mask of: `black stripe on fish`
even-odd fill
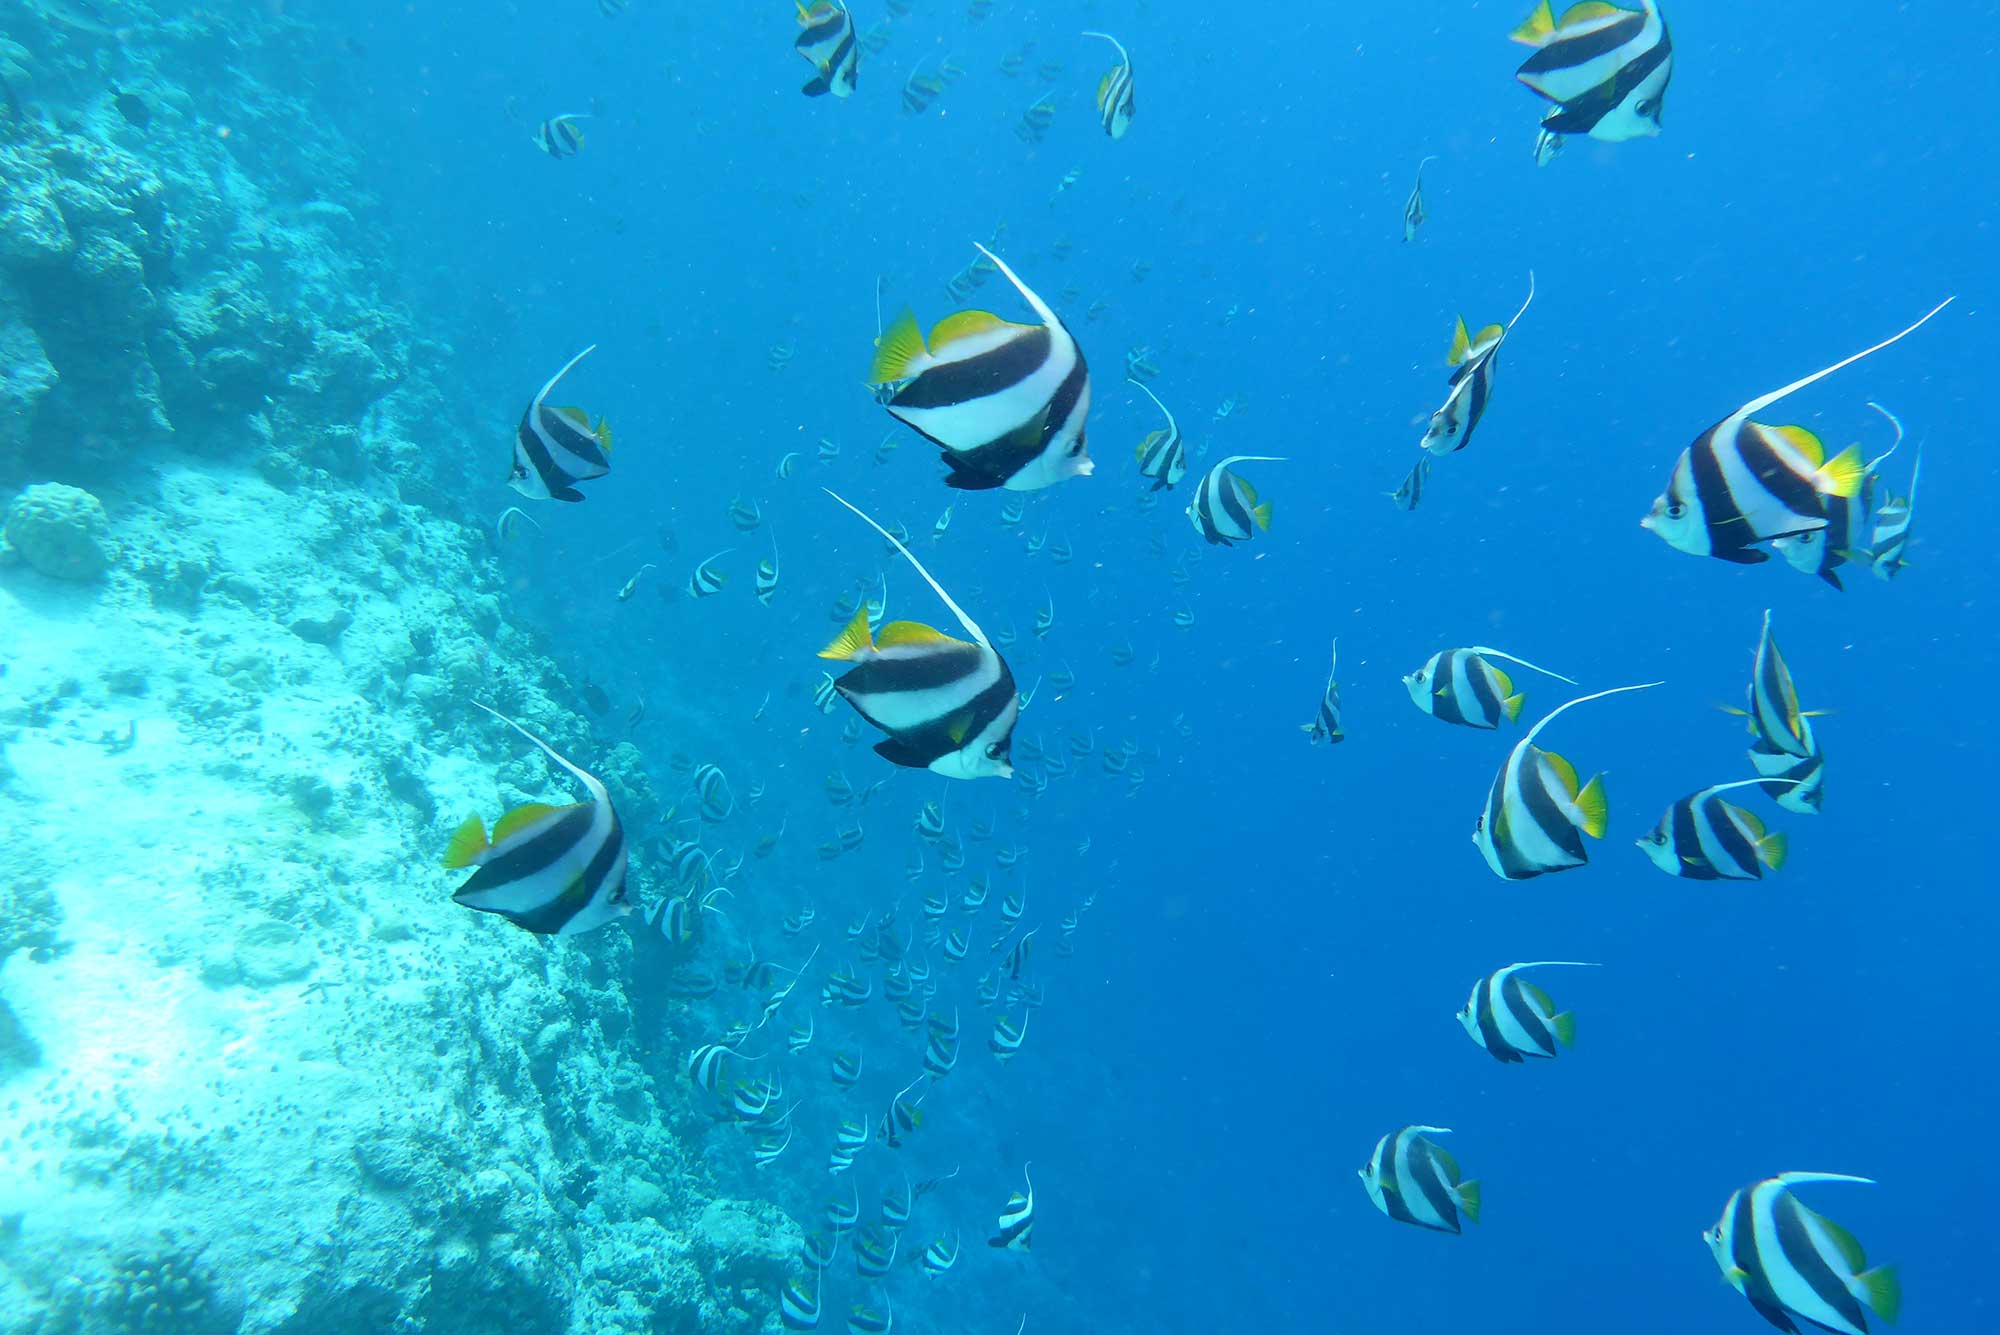
[[[1816,1245],[1807,1223],[1808,1210],[1787,1190],[1781,1189],[1771,1208],[1782,1259],[1819,1299],[1859,1330],[1868,1330],[1867,1314],[1850,1290],[1842,1275],[1832,1267]],[[1761,1257],[1768,1277],[1770,1259]]]

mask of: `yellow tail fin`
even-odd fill
[[[1602,839],[1608,828],[1608,799],[1603,780],[1603,775],[1599,774],[1592,777],[1576,796],[1575,803],[1580,818],[1583,831],[1593,838]]]
[[[1252,514],[1260,530],[1268,531],[1271,525],[1272,509],[1271,503],[1264,502],[1254,507]]]
[[[867,609],[864,607],[857,611],[854,617],[837,637],[818,653],[820,658],[851,661],[874,649]]]
[[[484,822],[477,814],[466,818],[450,837],[441,864],[445,869],[457,869],[471,865],[489,847]]]

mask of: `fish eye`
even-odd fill
[[[1071,445],[1068,451],[1068,455],[1073,458],[1081,455],[1085,447],[1083,441],[1079,439]]]
[[[1660,108],[1660,101],[1656,98],[1643,100],[1636,105],[1637,114],[1641,117],[1647,119],[1656,119]]]
[[[1670,519],[1679,519],[1685,516],[1687,508],[1683,503],[1676,501],[1669,504],[1666,511],[1667,515]]]
[[[986,756],[990,759],[998,759],[1004,754],[1004,748],[1000,743],[996,742],[988,745],[985,749]]]
[[[1417,683],[1421,685],[1427,682],[1429,678],[1427,670],[1420,669],[1414,674],[1414,678]]]

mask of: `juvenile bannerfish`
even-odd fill
[[[476,701],[476,705],[521,734],[585,786],[591,801],[562,807],[533,802],[507,812],[495,823],[490,840],[481,817],[469,816],[451,836],[442,863],[447,869],[478,868],[453,895],[455,902],[477,911],[501,914],[520,928],[541,935],[572,935],[590,931],[632,911],[626,888],[627,848],[623,828],[604,785],[512,719]]]
[[[1340,702],[1336,680],[1337,666],[1337,638],[1333,643],[1329,672],[1315,719],[1311,723],[1299,725],[1313,742],[1325,741],[1336,744],[1344,740],[1340,719]]]
[[[761,605],[769,607],[778,588],[780,580],[780,557],[773,532],[771,555],[760,562],[755,574],[755,596]]]
[[[1755,544],[1826,527],[1822,497],[1849,497],[1860,489],[1865,469],[1857,446],[1829,460],[1816,435],[1800,426],[1768,427],[1750,417],[1795,392],[1909,336],[1955,300],[1949,297],[1909,327],[1875,345],[1747,403],[1703,433],[1678,457],[1667,487],[1640,523],[1678,551],[1743,564],[1763,563],[1769,556]]]
[[[1589,860],[1581,835],[1602,838],[1608,823],[1608,806],[1600,773],[1579,788],[1575,768],[1561,755],[1539,749],[1534,743],[1541,730],[1567,710],[1581,703],[1662,684],[1656,682],[1601,691],[1567,702],[1543,717],[1513,748],[1494,781],[1472,837],[1494,875],[1511,880],[1522,880],[1583,865]]]
[[[579,502],[585,498],[574,484],[604,476],[610,471],[611,430],[605,420],[592,427],[581,408],[549,408],[545,401],[558,382],[586,356],[595,350],[595,343],[582,350],[542,386],[525,411],[517,429],[509,487],[529,499]]]
[[[1559,155],[1564,142],[1564,136],[1544,126],[1539,129],[1533,150],[1533,159],[1537,167],[1545,167]]]
[[[1095,100],[1102,128],[1113,141],[1123,138],[1134,116],[1133,68],[1128,54],[1119,40],[1106,33],[1087,31],[1080,35],[1108,41],[1118,51],[1118,63],[1102,77],[1096,91]]]
[[[1821,496],[1822,512],[1827,522],[1823,529],[1773,539],[1772,544],[1794,569],[1817,576],[1837,590],[1845,590],[1836,568],[1856,555],[1867,555],[1867,549],[1859,546],[1877,517],[1873,498],[1880,479],[1877,468],[1897,451],[1905,434],[1899,418],[1872,401],[1868,404],[1890,421],[1897,437],[1888,450],[1865,464],[1861,485],[1851,497]]]
[[[1084,440],[1091,393],[1088,370],[1080,348],[1055,313],[996,256],[977,245],[1043,320],[1039,325],[1014,324],[983,310],[960,311],[940,321],[925,340],[908,308],[880,336],[869,383],[899,386],[885,405],[890,413],[939,446],[950,471],[946,485],[960,489],[1036,490],[1093,471]]]
[[[1037,612],[1034,624],[1034,632],[1037,638],[1045,638],[1052,628],[1055,622],[1055,612],[1052,595],[1048,595],[1045,608]]]
[[[616,596],[619,602],[629,601],[635,594],[643,573],[654,568],[654,563],[644,563],[621,587]]]
[[[1397,489],[1387,494],[1399,509],[1408,512],[1417,508],[1421,501],[1424,488],[1427,483],[1433,456],[1427,452],[1419,455],[1418,459]]]
[[[1664,96],[1672,74],[1673,56],[1670,36],[1655,0],[1642,0],[1638,12],[1596,0],[1575,4],[1557,22],[1548,0],[1540,0],[1532,15],[1510,34],[1511,40],[1537,48],[1517,70],[1516,79],[1555,105],[1542,118],[1543,131],[1557,135],[1586,134],[1607,143],[1659,135]]]
[[[1529,1058],[1551,1059],[1557,1055],[1558,1047],[1574,1047],[1576,1022],[1572,1012],[1557,1012],[1554,1004],[1540,988],[1517,977],[1524,969],[1550,967],[1601,967],[1595,963],[1571,961],[1541,961],[1511,964],[1481,979],[1474,987],[1465,1006],[1456,1015],[1469,1036],[1500,1063],[1523,1063]]]
[[[1391,1219],[1454,1234],[1461,1232],[1460,1213],[1473,1222],[1478,1222],[1481,1205],[1480,1183],[1463,1180],[1458,1165],[1450,1154],[1425,1136],[1449,1133],[1449,1128],[1412,1125],[1380,1138],[1367,1164],[1357,1171],[1373,1204]]]
[[[1868,1335],[1870,1313],[1892,1324],[1900,1318],[1901,1285],[1893,1266],[1870,1267],[1861,1244],[1845,1229],[1801,1204],[1789,1189],[1795,1185],[1826,1182],[1873,1184],[1872,1179],[1831,1173],[1787,1172],[1732,1193],[1717,1224],[1702,1235],[1724,1276],[1770,1324],[1785,1332],[1798,1332],[1801,1323],[1837,1335]]]
[[[739,496],[733,500],[728,512],[728,516],[735,527],[741,532],[747,533],[755,530],[762,522],[761,507],[754,501],[745,501]]]
[[[536,146],[553,158],[561,159],[574,156],[582,150],[585,140],[584,132],[577,122],[588,117],[582,113],[563,113],[545,120],[539,125],[533,137]]]
[[[1269,502],[1261,502],[1252,486],[1229,469],[1232,464],[1250,461],[1286,461],[1285,457],[1233,455],[1222,460],[1208,471],[1185,511],[1196,532],[1209,544],[1228,546],[1248,540],[1258,531],[1269,531],[1272,510]]]
[[[1029,1170],[1030,1164],[1024,1163],[1024,1179],[1027,1193],[1015,1192],[999,1216],[997,1233],[988,1240],[991,1247],[1011,1251],[1027,1251],[1031,1249],[1034,1220],[1034,1190]]]
[[[1771,634],[1771,615],[1767,608],[1753,664],[1747,711],[1726,707],[1724,711],[1746,717],[1753,741],[1748,751],[1755,770],[1767,780],[1764,791],[1783,808],[1803,814],[1817,814],[1824,801],[1825,761],[1810,720],[1818,713],[1801,709],[1789,669]]]
[[[1403,211],[1404,243],[1415,239],[1420,228],[1428,219],[1422,192],[1422,173],[1424,166],[1437,158],[1433,155],[1422,158],[1416,173],[1416,179]]]
[[[947,532],[951,523],[953,507],[948,505],[935,522],[932,531],[932,543],[939,541]]]
[[[1174,416],[1142,380],[1128,377],[1129,381],[1148,395],[1167,419],[1167,427],[1149,433],[1138,443],[1135,454],[1142,475],[1151,480],[1153,491],[1171,489],[1181,481],[1187,470],[1187,453],[1183,439]]]
[[[872,638],[864,609],[820,655],[855,664],[835,685],[859,716],[889,735],[873,749],[893,764],[928,769],[950,778],[1012,777],[1009,750],[1019,711],[1017,688],[1009,667],[977,626],[905,546],[894,545],[957,618],[973,643],[957,640],[921,623],[899,621],[883,626],[879,639]],[[830,490],[827,494],[887,538],[887,531],[857,508]]]
[[[1529,294],[1515,315],[1504,325],[1492,324],[1481,329],[1476,337],[1469,336],[1463,317],[1457,318],[1447,363],[1454,368],[1448,380],[1449,389],[1444,404],[1431,416],[1420,446],[1438,456],[1466,448],[1490,400],[1497,369],[1497,357],[1504,340],[1532,302],[1535,294],[1535,275],[1530,271]]]
[[[922,67],[936,53],[927,53],[912,69],[903,86],[902,95],[902,105],[905,113],[920,114],[927,110],[933,100],[945,91],[945,84],[939,76],[922,74]]]
[[[734,549],[724,549],[707,558],[699,564],[691,574],[687,587],[689,596],[698,600],[718,594],[727,582],[727,576],[714,568],[714,563],[722,557],[732,553]]]
[[[857,85],[859,48],[851,16],[840,0],[816,0],[809,6],[795,0],[801,31],[795,39],[795,50],[817,70],[815,76],[802,86],[801,92],[808,97],[820,97],[829,93],[838,98],[850,97]]]
[[[1767,831],[1756,814],[1721,799],[1718,793],[1741,787],[1768,787],[1770,780],[1750,779],[1708,787],[1675,802],[1652,831],[1634,842],[1658,868],[1669,875],[1698,880],[1761,880],[1764,868],[1781,869],[1788,855],[1785,835]]]
[[[793,476],[800,456],[797,452],[786,452],[775,467],[775,476],[780,480],[786,480]]]
[[[1515,690],[1511,678],[1487,659],[1500,658],[1575,686],[1577,681],[1486,645],[1440,651],[1403,679],[1411,700],[1420,710],[1444,722],[1482,729],[1496,729],[1503,718],[1509,722],[1517,722],[1525,696]]]

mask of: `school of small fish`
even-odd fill
[[[800,1275],[772,1297],[784,1330],[816,1330],[840,1242],[847,1238],[859,1280],[880,1281],[899,1262],[940,1280],[962,1262],[958,1226],[903,1246],[904,1230],[958,1171],[913,1183],[903,1167],[886,1174],[878,1218],[867,1222],[854,1170],[863,1152],[898,1153],[949,1100],[968,1006],[991,1016],[986,1049],[1003,1066],[1032,1051],[1031,1020],[1047,999],[1024,878],[1002,893],[989,941],[976,932],[997,871],[1019,878],[1022,845],[996,847],[993,870],[967,871],[969,849],[995,837],[993,816],[948,817],[951,785],[916,811],[907,875],[918,896],[832,927],[845,946],[804,945],[820,916],[809,901],[786,906],[774,955],[729,961],[718,978],[694,965],[708,916],[728,914],[746,858],[703,843],[764,796],[761,783],[739,800],[721,765],[674,758],[688,785],[666,831],[631,847],[604,784],[518,724],[502,718],[588,792],[587,802],[516,806],[491,825],[471,816],[452,834],[443,865],[472,871],[454,898],[539,935],[575,935],[632,915],[627,858],[656,858],[671,892],[645,908],[634,930],[680,955],[676,995],[744,994],[746,1019],[688,1052],[686,1073],[718,1119],[738,1125],[759,1168],[817,1134],[832,1176],[850,1175],[803,1246]],[[820,672],[800,708],[813,721],[848,706],[843,738],[865,737],[886,764],[956,780],[1007,779],[1030,799],[1088,763],[1137,793],[1157,753],[1084,727],[1048,743],[1016,731],[1044,689],[1060,701],[1076,688],[1076,670],[1054,660],[1025,692],[1004,655],[1018,640],[1012,619],[989,635],[911,550],[912,532],[826,490],[935,596],[957,631],[887,616],[887,571],[851,584],[830,610],[837,634],[816,652],[839,672]],[[1084,350],[1061,315],[1001,257],[999,231],[944,286],[955,306],[997,273],[1033,316],[1023,323],[983,309],[954,309],[924,329],[911,308],[883,323],[879,287],[866,390],[896,424],[873,454],[889,465],[909,431],[934,448],[950,492],[996,491],[997,522],[1060,565],[1076,554],[1067,537],[1024,524],[1023,495],[1094,475],[1086,437],[1094,388]],[[1840,590],[1844,566],[1892,579],[1908,568],[1920,454],[1905,494],[1890,494],[1878,469],[1903,446],[1903,422],[1873,401],[1895,440],[1870,461],[1858,445],[1832,452],[1806,427],[1757,420],[1781,400],[1909,336],[1949,305],[1949,298],[1893,336],[1745,403],[1694,437],[1640,523],[1675,551],[1739,564],[1784,561]],[[1825,755],[1764,612],[1745,699],[1748,775],[1703,775],[1634,844],[1665,875],[1694,881],[1757,880],[1784,867],[1789,841],[1745,803],[1759,796],[1791,815],[1818,814],[1825,800]],[[1868,1178],[1787,1171],[1734,1192],[1705,1238],[1725,1278],[1775,1327],[1868,1335],[1870,1317],[1894,1322],[1901,1302],[1894,1269],[1869,1265],[1856,1239],[1797,1200],[1793,1187]],[[1508,37],[1531,49],[1515,77],[1545,103],[1532,153],[1545,167],[1575,135],[1613,143],[1660,135],[1675,51],[1659,4],[1584,0],[1558,15],[1542,0]],[[1662,685],[1646,682],[1590,691],[1546,709],[1501,756],[1470,838],[1493,876],[1515,882],[1582,868],[1611,825],[1606,782],[1539,743],[1571,709]],[[1447,1128],[1414,1123],[1382,1135],[1359,1173],[1369,1200],[1390,1219],[1453,1234],[1481,1217],[1483,1189],[1436,1140]],[[613,468],[609,425],[547,398],[594,348],[585,347],[534,393],[517,427],[509,484],[525,499],[576,502]],[[1389,496],[1405,512],[1421,506],[1435,461],[1468,449],[1492,402],[1502,349],[1535,297],[1534,274],[1507,322],[1452,327],[1444,401],[1428,418],[1411,471]],[[1575,1044],[1577,1022],[1528,973],[1605,967],[1596,961],[1508,963],[1477,981],[1457,1017],[1469,1038],[1502,1065],[1551,1060]],[[1489,732],[1520,723],[1526,700],[1515,669],[1576,687],[1576,680],[1494,647],[1443,647],[1401,679],[1413,705],[1436,721]],[[1272,528],[1273,508],[1247,474],[1301,489],[1287,456],[1230,453],[1201,472],[1183,512],[1205,547],[1250,544]],[[889,0],[889,18],[861,33],[845,0],[796,1],[795,51],[811,66],[807,98],[856,96],[862,55],[884,51],[911,5]],[[1124,353],[1124,378],[1165,422],[1136,440],[1132,480],[1142,514],[1188,477],[1190,449],[1174,413],[1153,388],[1162,366],[1143,344]],[[818,856],[838,860],[879,829],[881,778],[859,787],[836,767],[823,786],[839,817]],[[1087,30],[1116,54],[1091,98],[1102,134],[1119,142],[1135,129],[1134,61],[1120,37]],[[894,94],[912,116],[928,115],[967,69],[938,49],[915,62]],[[992,1249],[1028,1251],[1036,1222],[1036,1186],[1022,1162],[1019,1186],[993,1211]],[[821,1082],[841,1096],[883,1076],[882,1096],[817,1129],[797,1126],[803,1085]],[[881,1001],[909,1038],[899,1051],[866,1050],[839,1019]],[[1344,741],[1336,641],[1306,735],[1331,744]],[[1055,131],[1062,98],[1049,87],[1020,111],[1016,135],[1038,145]],[[559,160],[583,151],[580,113],[543,120],[533,142]],[[895,1311],[878,1285],[848,1307],[849,1332],[891,1332]],[[692,601],[726,593],[725,549],[695,565],[683,587]],[[1032,42],[1001,56],[999,74],[1061,83],[1062,59],[1031,64]],[[1402,241],[1415,242],[1432,218],[1424,187],[1425,156],[1402,208]],[[755,572],[754,598],[768,608],[781,593],[780,552],[773,536]],[[1068,959],[1095,893],[1066,907],[1048,950]],[[1013,611],[1043,640],[1058,626],[1053,596]],[[761,502],[737,495],[726,518],[743,535],[765,526]],[[794,449],[775,460],[774,478],[786,484],[808,456]],[[780,371],[798,351],[790,339],[771,346],[766,364]],[[1202,549],[1174,561],[1174,584],[1185,590]],[[962,969],[979,977],[956,1002],[941,987]],[[933,547],[951,531],[957,496],[930,526]],[[1049,197],[1054,211],[1083,176],[1071,167]],[[1192,606],[1161,610],[1181,632],[1197,627]],[[789,828],[784,818],[750,852],[765,858]],[[1128,641],[1108,646],[1113,668],[1130,667],[1136,651]],[[1216,427],[1242,413],[1240,395],[1214,410]],[[503,541],[520,535],[517,508],[496,525]],[[841,447],[822,437],[815,458],[830,463]],[[966,878],[957,892],[936,884],[937,873]],[[633,597],[647,562],[616,593]]]

